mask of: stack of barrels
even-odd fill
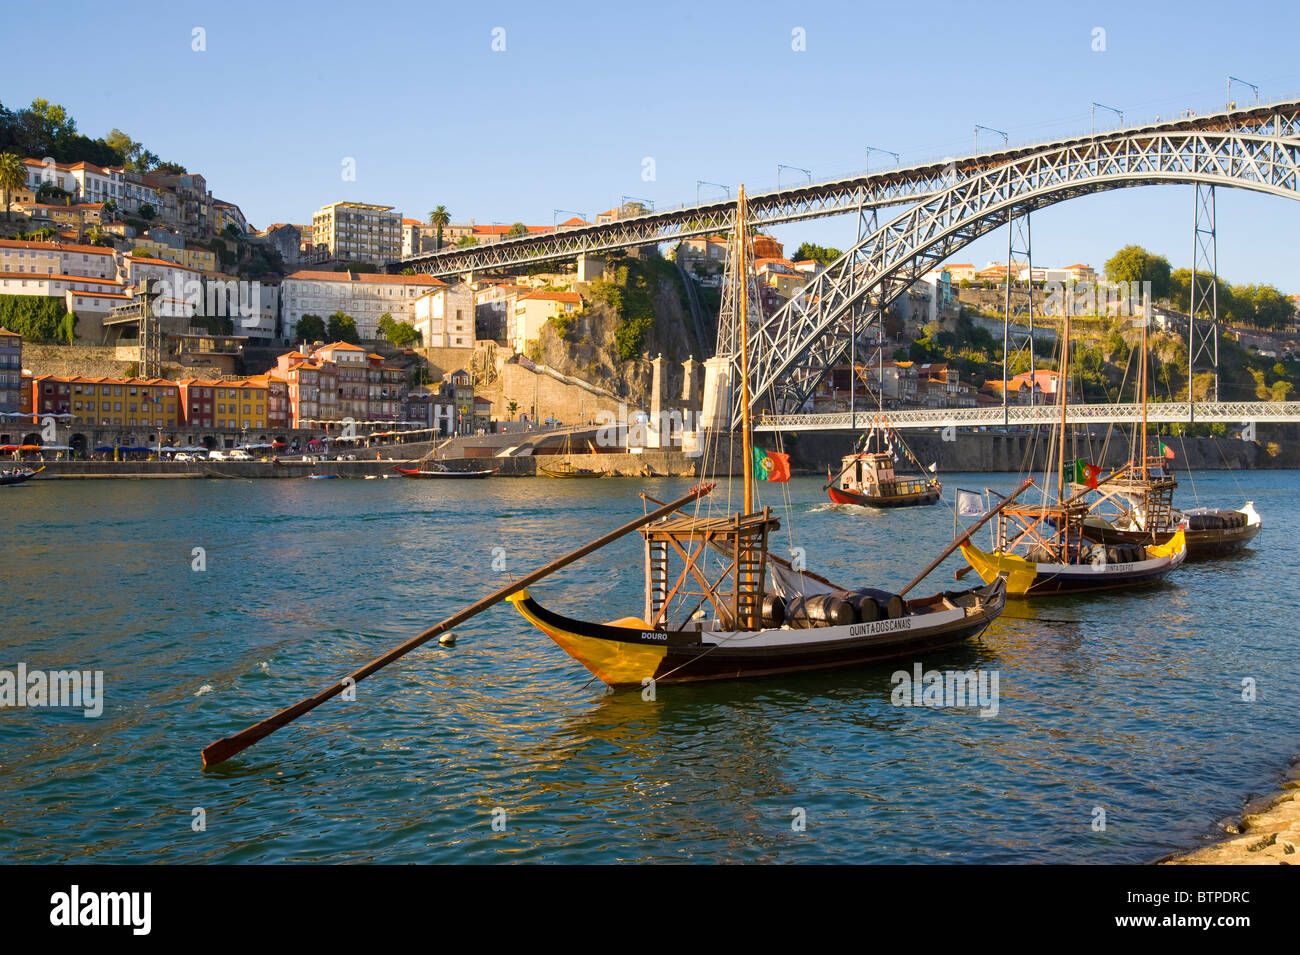
[[[786,600],[775,594],[765,594],[763,604],[763,626],[767,628],[779,627],[787,623],[793,630],[829,626],[842,626],[903,617],[907,612],[906,602],[899,595],[871,588],[862,588],[853,591],[805,596],[794,596]]]

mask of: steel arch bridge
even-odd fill
[[[1293,199],[1300,198],[1300,103],[1291,102],[1262,109],[1231,111],[1180,124],[1131,128],[999,155],[977,157],[947,166],[947,183],[880,228],[868,234],[778,310],[750,329],[751,406],[768,405],[776,413],[797,412],[832,368],[846,357],[854,336],[862,333],[864,308],[885,308],[920,277],[966,244],[1028,212],[1080,196],[1134,186],[1177,183],[1244,188]],[[734,340],[734,330],[723,327],[731,318],[725,314],[719,328],[719,345]],[[739,423],[738,389],[732,389],[731,426]],[[731,380],[738,380],[738,357],[732,359]]]

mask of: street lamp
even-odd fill
[[[810,170],[786,164],[777,163],[777,186],[779,190],[781,185],[780,178],[782,169],[803,172],[807,177],[809,184],[812,184],[812,176]]]
[[[704,180],[697,180],[697,196],[696,200],[698,205],[699,201],[700,187],[705,185],[715,187],[725,191],[728,199],[731,199],[731,189],[728,185]]]
[[[654,211],[654,202],[650,200],[632,196],[625,195],[621,197],[620,208],[626,208],[630,201],[639,203],[645,208],[652,212]]]
[[[1257,106],[1258,102],[1259,86],[1228,74],[1227,81],[1227,101],[1230,106],[1231,102],[1231,93],[1233,81],[1234,82],[1250,87],[1254,94],[1254,101]]]
[[[585,222],[589,221],[584,213],[578,212],[571,210],[555,209],[553,212],[553,228],[555,228],[559,214],[564,214],[576,216]]]
[[[1009,144],[1009,139],[1008,134],[1004,131],[983,125],[977,124],[974,126],[975,146],[975,154],[978,154],[978,132],[982,129],[988,132],[996,133],[1002,136],[1004,140],[1004,148]]]
[[[901,163],[900,155],[892,151],[868,145],[866,148],[866,162],[864,166],[864,171],[869,171],[869,161],[870,155],[873,151],[880,152],[893,157],[896,164]]]
[[[1100,108],[1113,112],[1118,116],[1121,127],[1124,123],[1124,115],[1121,110],[1095,102],[1091,103],[1091,119],[1090,132],[1095,132],[1095,109]]]

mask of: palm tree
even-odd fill
[[[443,205],[439,205],[436,209],[429,213],[429,223],[437,228],[436,251],[440,251],[442,243],[443,233],[443,228],[450,223],[450,214]]]
[[[6,221],[11,221],[10,205],[13,191],[23,188],[26,183],[26,171],[19,156],[12,153],[2,153],[0,157],[0,191],[4,191],[5,203]]]

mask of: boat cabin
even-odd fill
[[[928,482],[923,479],[901,479],[896,477],[893,456],[883,452],[862,452],[845,456],[842,461],[841,489],[872,497],[890,497],[924,490]]]

